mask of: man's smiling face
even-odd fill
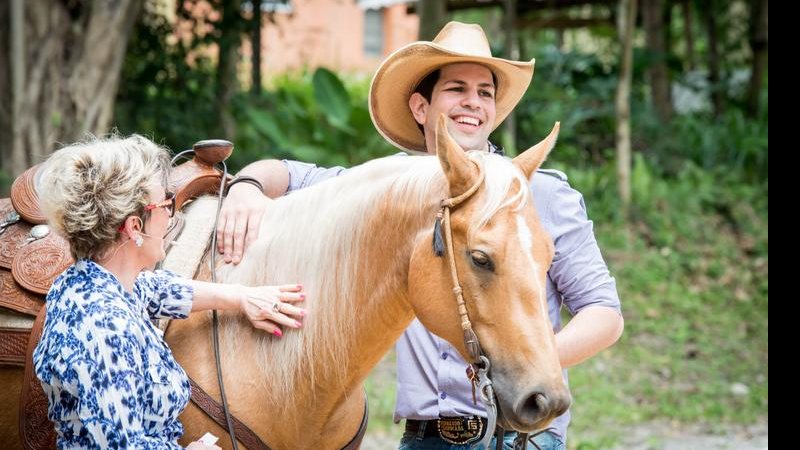
[[[439,79],[434,86],[429,105],[426,101],[418,107],[416,111],[412,108],[415,118],[425,128],[426,146],[430,154],[435,151],[435,130],[437,119],[443,112],[447,118],[448,130],[452,136],[465,151],[474,150],[487,150],[487,141],[493,127],[496,115],[495,98],[495,86],[492,73],[487,67],[473,63],[457,63],[442,67]]]

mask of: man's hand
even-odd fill
[[[231,187],[221,209],[217,229],[217,249],[224,257],[225,263],[238,264],[241,260],[244,251],[258,236],[262,218],[272,200],[254,186],[246,183],[239,183]]]

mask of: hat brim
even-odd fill
[[[370,89],[369,109],[372,120],[378,131],[390,142],[400,148],[414,152],[426,152],[425,138],[411,113],[408,101],[418,83],[431,72],[446,65],[456,63],[474,63],[484,65],[492,71],[497,79],[496,116],[492,129],[496,129],[510,113],[528,89],[533,76],[535,59],[529,62],[513,61],[500,58],[469,55],[453,52],[433,43],[417,41],[398,50],[388,57],[378,69],[372,81]]]

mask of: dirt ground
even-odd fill
[[[613,450],[758,450],[768,450],[768,424],[764,423],[747,426],[735,426],[717,427],[720,429],[708,429],[708,427],[684,427],[678,428],[656,423],[637,426],[628,433],[628,437],[622,440],[623,444]]]
[[[619,445],[606,449],[610,450],[768,450],[768,424],[764,423],[747,426],[728,426],[706,427],[701,426],[677,427],[659,423],[639,424],[632,429],[627,430]],[[370,433],[366,436],[362,446],[362,450],[385,450],[396,449],[401,431],[399,427],[390,432]],[[592,445],[592,449],[601,449]]]

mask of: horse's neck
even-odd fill
[[[288,330],[280,341],[239,325],[238,333],[249,333],[253,341],[269,339],[264,345],[254,345],[251,351],[260,352],[266,349],[267,359],[259,365],[251,363],[250,369],[261,372],[266,387],[256,395],[252,390],[241,391],[242,401],[283,406],[279,419],[281,427],[264,424],[272,435],[285,433],[285,439],[302,429],[324,430],[336,421],[342,407],[352,409],[353,403],[344,399],[360,398],[361,382],[388,351],[413,318],[413,311],[407,300],[407,283],[410,257],[419,232],[432,225],[437,200],[430,198],[426,207],[403,205],[373,192],[343,192],[328,188],[312,206],[306,198],[285,198],[269,211],[260,231],[268,236],[254,245],[245,258],[266,258],[266,264],[242,264],[241,273],[249,272],[247,283],[270,284],[298,281],[305,284],[310,312],[301,331]],[[230,357],[230,367],[242,367],[242,356]],[[307,214],[306,220],[286,220],[297,214]],[[252,377],[255,373],[236,369],[244,377]],[[347,212],[338,211],[337,206],[351,208]],[[230,275],[235,280],[235,269]]]

